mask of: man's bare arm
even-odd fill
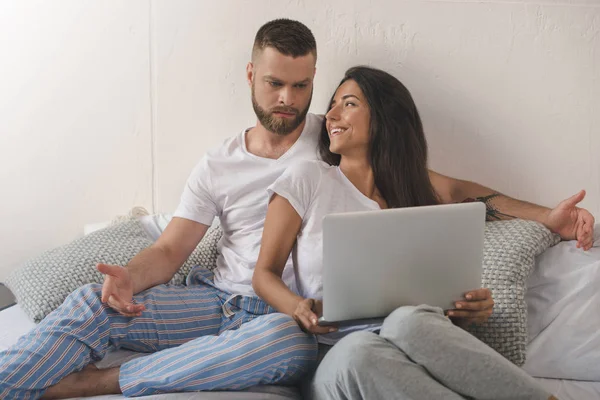
[[[182,218],[174,217],[154,244],[137,254],[126,266],[129,272],[133,286],[133,293],[136,294],[144,290],[157,285],[167,283],[181,267],[204,236],[209,226]]]

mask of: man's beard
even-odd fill
[[[294,131],[305,119],[309,109],[312,97],[312,92],[311,94],[309,102],[304,110],[300,111],[295,108],[282,106],[278,107],[275,107],[268,111],[261,107],[257,102],[255,97],[254,84],[252,87],[252,104],[256,115],[261,124],[269,131],[282,136],[287,135]],[[295,114],[295,117],[290,119],[286,118],[277,117],[272,114],[276,112]]]

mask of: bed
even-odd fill
[[[571,242],[563,242],[545,251],[536,261],[536,267],[529,279],[526,297],[529,314],[528,322],[529,340],[526,363],[523,368],[561,400],[585,400],[600,399],[600,306],[600,237],[600,225],[597,225],[594,246],[589,252],[583,253]],[[221,399],[242,400],[267,399],[280,400],[301,398],[298,389],[278,386],[262,386],[239,392],[179,393],[143,397],[147,399],[164,400],[214,400]],[[0,351],[15,343],[21,335],[35,326],[18,304],[0,311]],[[129,359],[144,355],[124,350],[118,350],[111,353],[97,365],[101,368],[119,365]],[[168,222],[168,218],[149,216],[141,219],[150,236],[156,238]],[[95,398],[104,400],[125,398],[122,396],[103,396]]]

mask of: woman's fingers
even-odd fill
[[[485,288],[480,288],[480,289],[469,292],[465,294],[465,299],[468,301],[477,301],[486,300],[490,298],[491,298],[491,293],[489,289]]]
[[[449,310],[448,312],[448,316],[452,317],[461,318],[489,318],[490,315],[491,317],[492,311],[488,309],[489,310],[477,311],[455,310]]]
[[[455,305],[456,309],[460,310],[471,311],[478,311],[485,310],[492,307],[493,306],[493,302],[489,300],[484,300],[486,301],[466,302],[459,302],[455,303]]]
[[[294,317],[296,321],[300,326],[302,330],[308,333],[319,334],[324,334],[336,331],[337,329],[333,327],[318,326],[318,320],[316,314],[310,310],[305,308],[301,308],[301,309],[297,311]]]

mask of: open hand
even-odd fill
[[[112,308],[124,316],[133,317],[140,316],[145,309],[144,305],[134,304],[133,299],[133,287],[129,272],[126,268],[116,265],[102,264],[98,264],[97,269],[106,276],[102,288],[102,294],[101,301],[107,304]]]
[[[594,227],[595,220],[591,213],[587,210],[575,206],[584,199],[586,192],[583,190],[573,196],[563,201],[555,208],[549,212],[544,223],[545,226],[552,231],[559,234],[563,240],[577,240],[577,248],[581,248],[588,251],[593,245]]]

